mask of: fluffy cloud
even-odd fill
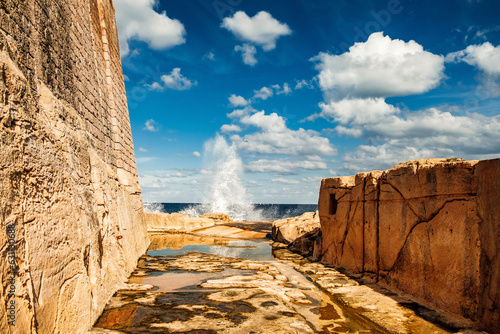
[[[144,130],[152,132],[156,132],[159,131],[160,126],[159,125],[157,122],[152,119],[150,119],[145,122],[145,127],[142,129]]]
[[[157,4],[157,0],[116,0],[114,3],[115,9],[121,56],[126,56],[130,51],[128,43],[131,40],[136,40],[146,42],[150,48],[158,50],[172,47],[181,44],[185,43],[185,30],[183,24],[178,20],[169,18],[165,11],[161,13],[157,13],[154,8]]]
[[[305,88],[313,88],[313,86],[312,82],[308,81],[303,79],[304,80],[298,80],[296,81],[295,90],[299,90]]]
[[[458,157],[467,159],[490,158],[497,156],[500,151],[500,116],[490,117],[475,113],[456,114],[434,108],[411,112],[403,112],[385,115],[370,122],[356,123],[355,119],[350,120],[346,127],[336,128],[337,132],[345,131],[344,134],[358,137],[362,134],[372,145],[362,145],[353,152],[342,157],[343,169],[352,173],[375,168],[383,169],[388,168],[401,161],[435,157]]]
[[[242,130],[238,125],[232,124],[225,124],[221,126],[221,132],[226,133],[237,132],[241,132]]]
[[[250,106],[246,106],[242,109],[236,109],[234,110],[230,113],[226,114],[227,117],[233,119],[237,119],[248,115],[257,111],[257,110]]]
[[[140,147],[139,146],[138,151],[144,153],[148,152],[148,150],[142,147]]]
[[[405,42],[401,40],[392,40],[389,36],[385,36],[380,32],[371,34],[365,43],[357,43],[349,48],[349,52],[339,55],[334,55],[322,53],[311,59],[319,63],[315,66],[320,72],[318,76],[319,84],[323,91],[342,97],[378,97],[401,96],[424,93],[436,87],[444,76],[444,57],[425,51],[422,46],[414,41]]]
[[[445,148],[436,148],[432,149],[424,148],[418,148],[414,146],[403,147],[386,143],[382,145],[376,146],[362,145],[357,148],[354,152],[346,154],[343,158],[343,165],[341,169],[345,174],[353,174],[364,171],[379,170],[384,170],[392,167],[403,161],[440,157],[453,157],[453,151]]]
[[[445,58],[425,51],[422,46],[413,41],[405,42],[384,37],[382,33],[373,33],[365,43],[357,43],[342,55],[331,55],[322,53],[316,57],[319,83],[325,94],[326,101],[319,104],[321,112],[307,118],[311,121],[321,116],[335,124],[335,132],[339,135],[361,138],[364,144],[343,155],[340,171],[350,174],[373,169],[386,169],[402,161],[435,157],[459,157],[468,159],[491,158],[500,152],[500,116],[489,117],[476,113],[459,112],[451,109],[430,108],[414,111],[402,110],[385,102],[385,97],[424,93],[438,85],[442,78]],[[500,58],[496,59],[498,50],[488,43],[481,46],[472,46],[462,51],[448,55],[445,61],[463,61],[479,68],[487,74],[500,73]]]
[[[263,87],[259,90],[255,90],[254,93],[253,99],[258,99],[265,100],[272,96],[273,96],[273,91],[271,88],[267,87]]]
[[[161,76],[161,79],[164,85],[164,87],[176,90],[185,90],[190,89],[193,85],[197,85],[197,81],[192,81],[187,78],[180,73],[181,69],[179,68],[174,68],[169,75],[165,75]]]
[[[240,96],[233,94],[228,98],[231,107],[242,107],[246,106],[251,102]]]
[[[157,82],[153,82],[152,84],[145,84],[145,86],[149,88],[149,90],[159,91],[160,92],[164,90],[164,88],[161,84]]]
[[[352,124],[359,125],[377,122],[380,119],[399,112],[399,110],[393,106],[386,103],[383,98],[368,98],[364,99],[345,99],[338,101],[331,101],[328,103],[320,103],[321,113],[310,116],[309,119],[313,119],[319,117],[330,119],[341,124]]]
[[[197,81],[193,81],[189,79],[180,73],[181,69],[179,68],[174,68],[169,75],[162,75],[160,79],[161,79],[162,83],[154,82],[151,84],[145,84],[150,90],[161,92],[167,89],[182,90],[186,90],[190,89],[193,85],[197,85]]]
[[[486,42],[481,45],[470,45],[464,50],[459,51],[451,53],[446,56],[446,60],[450,62],[458,62],[463,61],[470,65],[478,68],[488,74],[495,75],[500,75],[500,46],[494,47],[490,42]]]
[[[272,86],[272,87],[276,92],[277,95],[285,94],[286,95],[290,94],[292,91],[288,84],[288,83],[285,82],[283,85],[283,89],[281,89],[281,86],[277,84]]]
[[[215,61],[215,54],[211,51],[206,53],[205,53],[202,58],[203,60],[207,59],[213,61]]]
[[[198,151],[194,151],[192,154],[194,157],[199,158],[201,157],[201,155]]]
[[[320,160],[306,160],[308,159],[300,160],[278,159],[258,159],[250,162],[246,164],[246,170],[256,173],[272,173],[280,175],[286,175],[297,174],[300,169],[313,170],[322,170],[327,169],[327,165],[324,161]]]
[[[242,59],[244,63],[250,66],[255,66],[253,65],[257,64],[257,60],[255,57],[255,55],[257,51],[255,47],[255,46],[245,43],[244,44],[235,46],[234,51],[243,53],[242,54]]]
[[[335,155],[336,151],[330,143],[328,139],[320,136],[318,132],[311,130],[305,130],[301,128],[297,130],[292,130],[287,127],[284,118],[273,113],[266,115],[264,111],[256,112],[251,115],[244,115],[240,120],[241,124],[249,126],[257,127],[258,131],[241,137],[237,135],[233,135],[231,139],[237,146],[242,151],[264,154],[306,155]]]
[[[301,181],[288,179],[282,178],[276,178],[271,180],[272,182],[286,184],[299,184],[300,182]]]
[[[225,18],[220,26],[232,32],[238,39],[259,45],[266,51],[274,49],[276,46],[276,42],[279,37],[292,34],[292,32],[287,24],[281,23],[270,15],[268,12],[262,11],[258,13],[253,17],[249,17],[244,11],[237,11],[233,16]]]

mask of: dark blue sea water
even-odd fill
[[[315,212],[319,207],[315,204],[253,204],[254,209],[253,210],[256,214],[246,219],[244,218],[241,220],[273,220],[299,216],[306,212]],[[199,212],[199,209],[203,205],[196,203],[144,203],[145,210],[149,212],[162,212],[166,213],[181,212],[188,213],[194,216],[201,213],[206,213],[204,212]],[[194,210],[192,208],[198,208],[198,210]],[[194,211],[198,211],[194,215]]]

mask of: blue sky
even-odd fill
[[[235,0],[114,0],[138,172],[145,202],[200,202],[211,177],[204,160],[204,143],[219,134],[235,146],[244,163],[243,183],[255,203],[317,203],[320,179],[391,167],[406,160],[440,157],[446,158],[485,159],[500,157],[500,2],[484,0],[427,1],[407,0],[363,1]]]

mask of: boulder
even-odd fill
[[[295,240],[307,233],[312,231],[317,228],[320,228],[319,216],[317,212],[306,212],[300,216],[277,220],[273,222],[272,229],[272,234],[273,240],[279,242],[287,244],[291,243]]]
[[[322,233],[320,228],[316,228],[311,231],[306,233],[300,237],[294,240],[287,248],[293,252],[298,253],[312,261],[320,261],[321,259]]]

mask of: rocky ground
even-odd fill
[[[290,252],[284,244],[276,243],[271,246],[269,239],[237,240],[231,237],[244,235],[242,231],[235,231],[236,225],[227,223],[226,239],[204,235],[155,233],[151,237],[152,243],[149,253],[141,258],[137,269],[130,278],[128,284],[116,293],[90,333],[308,333],[475,333],[471,331],[459,329],[467,326],[417,304],[403,296],[375,285],[354,279],[334,269],[318,263],[312,263],[300,255]],[[247,231],[250,227],[239,224],[248,232],[266,234],[271,225],[253,223],[260,231]]]
[[[131,283],[119,291],[111,300],[95,327],[94,333],[104,332],[127,333],[328,333],[337,332],[380,333],[376,329],[345,317],[341,308],[332,302],[329,296],[286,263],[275,261],[260,261],[195,252],[188,252],[180,255],[168,256],[143,256],[140,261],[140,265],[129,281],[142,283]]]

